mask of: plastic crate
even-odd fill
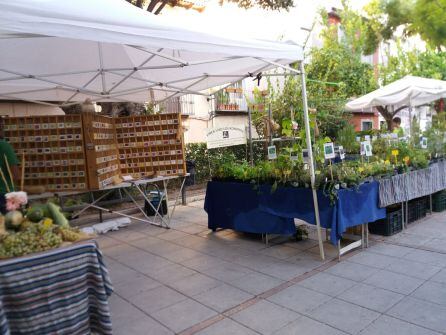
[[[446,190],[443,190],[432,195],[432,210],[435,212],[441,212],[445,210],[446,210]]]
[[[412,223],[420,219],[425,217],[427,213],[427,200],[428,199],[425,197],[414,199],[408,202],[408,223]]]
[[[399,210],[388,212],[385,219],[378,220],[368,225],[370,233],[385,236],[390,236],[402,231],[402,213],[400,208]]]

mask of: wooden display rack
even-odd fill
[[[152,177],[163,177],[185,175],[186,171],[181,121],[180,114],[161,114],[113,118],[92,113],[84,113],[80,115],[42,116],[5,118],[5,137],[11,144],[19,157],[25,156],[25,186],[44,186],[47,191],[81,191],[102,189],[111,184],[122,175],[130,175],[136,179]]]
[[[115,178],[120,178],[120,170],[114,118],[90,113],[83,113],[82,118],[84,132],[85,150],[87,165],[89,189],[101,189],[113,183]]]
[[[182,138],[181,117],[179,114],[156,114],[153,115],[122,117],[115,119],[121,171],[122,175],[130,175],[136,179],[147,177],[160,176],[165,176],[184,175],[186,171],[184,156],[184,147]]]
[[[65,115],[63,116],[42,116],[5,118],[4,126],[5,138],[12,144],[20,160],[24,154],[25,160],[25,185],[44,185],[47,191],[87,190],[87,179],[84,150],[84,142],[81,115]]]

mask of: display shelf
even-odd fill
[[[186,170],[185,166],[184,151],[181,128],[181,116],[178,114],[157,114],[151,115],[122,117],[115,119],[117,139],[119,151],[120,165],[122,175],[130,175],[134,178],[138,178],[158,176],[184,175]]]
[[[5,138],[14,148],[20,161],[25,157],[25,185],[29,186],[44,185],[47,191],[85,190],[87,186],[87,181],[82,123],[81,115],[65,115],[63,116],[41,116],[5,118],[4,125]]]
[[[20,160],[25,154],[25,186],[44,186],[47,191],[73,191],[102,189],[116,181],[120,175],[130,175],[136,179],[148,177],[185,175],[186,171],[180,114],[162,114],[113,118],[92,113],[84,113],[80,115],[44,116],[29,117],[5,118],[5,138],[12,144]]]
[[[120,170],[114,118],[90,113],[84,113],[82,119],[84,131],[85,151],[87,162],[87,170],[90,189],[101,189],[113,183],[115,178],[120,176]]]

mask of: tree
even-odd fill
[[[308,106],[316,111],[315,117],[321,134],[330,137],[334,137],[338,130],[344,126],[348,121],[350,114],[345,112],[345,104],[349,98],[365,94],[376,88],[376,83],[374,78],[372,66],[361,61],[361,55],[367,44],[365,39],[361,39],[360,35],[354,33],[357,27],[364,27],[362,19],[357,13],[349,9],[345,1],[344,6],[340,13],[342,22],[346,22],[342,39],[337,37],[337,27],[329,24],[326,19],[326,13],[321,12],[321,18],[325,24],[322,34],[323,44],[321,48],[312,48],[306,58],[310,61],[305,66],[307,77]],[[303,124],[301,85],[299,77],[289,76],[279,89],[273,87],[271,95],[274,116],[280,125],[283,118],[289,117],[291,110],[295,112],[296,120],[299,124]]]
[[[227,0],[227,1],[238,4],[239,7],[247,9],[254,7],[259,7],[263,9],[272,10],[279,10],[283,9],[287,10],[294,6],[294,4],[293,0]],[[224,2],[224,0],[220,0],[220,4]]]
[[[283,9],[287,10],[294,6],[293,0],[227,0],[226,1],[238,4],[239,7],[247,9],[254,7],[259,7],[264,9],[275,10],[279,10]],[[166,4],[173,6],[177,6],[180,2],[180,0],[125,0],[128,2],[133,4],[138,7],[143,9],[146,8],[146,10],[155,14],[159,14]],[[219,0],[222,5],[225,0]]]
[[[395,55],[387,55],[387,64],[380,66],[380,81],[385,85],[386,85],[402,78],[407,75],[411,75],[442,80],[446,80],[446,52],[439,52],[435,50],[429,49],[423,52],[416,50],[407,51],[403,50],[400,43],[397,43],[397,51]],[[389,130],[393,128],[392,121],[393,117],[399,112],[408,106],[402,106],[394,110],[389,106],[381,106],[377,108],[385,119]]]
[[[444,18],[446,11],[446,0],[381,0],[380,9],[380,14],[376,16],[376,21],[380,21],[381,25],[381,34],[383,41],[393,37],[397,29],[402,26],[405,36],[409,36],[419,34],[421,38],[433,48],[440,50],[446,47],[446,22]]]

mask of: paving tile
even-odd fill
[[[114,247],[123,242],[121,242],[116,240],[108,236],[102,235],[100,235],[95,238],[95,239],[98,244],[100,248],[100,250],[102,250],[109,247]]]
[[[184,247],[178,245],[172,242],[161,240],[156,238],[156,239],[147,240],[143,239],[138,240],[129,242],[132,245],[156,255],[162,256],[167,254],[172,253],[179,251],[184,250]]]
[[[199,272],[202,272],[206,270],[214,267],[221,266],[224,264],[227,264],[227,262],[221,259],[214,256],[199,253],[201,254],[193,258],[182,262],[182,265],[195,270]]]
[[[186,277],[180,280],[174,282],[169,284],[174,288],[184,294],[189,296],[193,296],[209,290],[222,284],[221,281],[212,278],[202,274],[198,273],[191,276]]]
[[[378,271],[380,271],[376,268],[367,266],[360,264],[343,261],[325,270],[325,272],[341,277],[360,282],[364,280],[372,275]]]
[[[278,261],[277,263],[271,264],[261,269],[257,270],[258,271],[271,276],[284,280],[290,280],[303,274],[311,270],[306,267],[298,266],[294,263],[288,262],[282,262]]]
[[[397,259],[387,266],[386,270],[398,273],[417,278],[426,280],[430,278],[435,274],[439,272],[441,269],[440,267],[428,264],[416,262],[404,259]]]
[[[141,254],[137,254],[123,262],[125,264],[133,269],[150,276],[153,273],[165,267],[175,264],[164,258],[156,255],[153,255],[147,252],[142,252]]]
[[[158,235],[156,237],[162,240],[171,241],[173,241],[189,236],[189,234],[183,232],[175,229],[170,229],[166,232]]]
[[[300,282],[299,281],[299,285],[303,286],[312,290],[332,296],[336,296],[349,289],[354,286],[357,282],[343,278],[326,273],[322,272],[315,275]]]
[[[185,247],[190,247],[193,249],[198,250],[197,247],[199,248],[201,245],[205,244],[205,245],[209,244],[209,240],[193,235],[189,235],[189,236],[176,240],[175,241],[176,244],[181,245]]]
[[[389,311],[386,314],[432,330],[445,333],[446,331],[446,307],[435,304],[410,297],[406,297]]]
[[[223,284],[193,297],[194,299],[207,306],[219,312],[225,311],[248,300],[254,296],[234,287],[230,286],[226,284]]]
[[[141,254],[142,251],[135,247],[127,244],[119,244],[115,246],[115,247],[102,250],[103,254],[117,261],[124,262],[129,258],[133,257],[135,255]]]
[[[301,250],[307,250],[314,247],[318,245],[318,241],[317,240],[309,239],[304,239],[306,240],[298,241],[294,241],[285,243],[285,245]]]
[[[339,257],[338,256],[338,248],[329,242],[325,241],[327,242],[324,242],[324,254],[327,259],[331,259]],[[307,250],[306,251],[315,255],[320,259],[320,250],[318,245],[315,246]]]
[[[152,314],[152,317],[175,332],[179,332],[216,315],[216,312],[191,299],[187,299],[174,305],[167,307]]]
[[[125,335],[129,334],[136,335],[147,335],[149,329],[152,334],[167,335],[173,334],[173,332],[168,329],[127,302],[115,294],[109,298],[109,302],[111,313],[114,334],[120,334]]]
[[[410,295],[419,299],[428,301],[442,305],[446,307],[446,284],[439,283],[431,281],[427,281]],[[446,319],[446,314],[445,317]]]
[[[291,262],[298,266],[298,267],[305,268],[309,270],[311,270],[325,263],[326,261],[321,260],[318,251],[317,253],[313,253],[306,251],[303,252],[298,254],[294,256],[287,259],[287,261]]]
[[[155,288],[161,286],[159,282],[148,277],[142,274],[138,274],[127,278],[127,280],[116,283],[114,283],[114,291],[121,296],[127,299],[131,299],[131,298],[140,294],[145,291],[147,291]]]
[[[338,296],[337,298],[360,306],[368,308],[375,311],[383,313],[389,309],[399,301],[404,298],[404,295],[393,292],[372,286],[366,285],[361,283],[355,286]]]
[[[404,258],[410,260],[422,263],[425,263],[441,267],[446,267],[446,255],[444,254],[421,250],[413,250],[412,252],[404,256]]]
[[[136,296],[132,297],[130,301],[136,306],[148,314],[151,314],[159,310],[180,302],[187,299],[186,296],[171,289],[165,286],[161,286],[152,290],[143,292]]]
[[[229,281],[230,284],[254,295],[258,295],[278,286],[284,282],[284,281],[273,277],[256,272],[252,272],[242,277]]]
[[[387,267],[390,263],[394,262],[396,258],[391,256],[383,255],[376,254],[367,252],[361,252],[349,258],[348,261],[351,262],[358,263],[364,265],[378,268],[383,269]]]
[[[296,255],[300,253],[301,251],[295,248],[283,245],[275,245],[277,246],[272,246],[268,248],[266,248],[260,251],[261,254],[277,258],[283,260]]]
[[[113,231],[107,234],[107,236],[119,241],[126,242],[128,242],[140,239],[144,239],[148,237],[147,235],[140,232],[135,231],[128,229],[124,228],[117,231]]]
[[[242,277],[252,272],[252,270],[237,264],[229,263],[228,262],[220,266],[213,267],[202,272],[211,277],[228,283],[234,280]]]
[[[197,234],[205,230],[209,230],[208,229],[200,225],[194,224],[189,224],[191,225],[182,226],[177,228],[177,230],[190,234]]]
[[[431,278],[431,280],[437,282],[441,283],[446,284],[446,269],[443,269]]]
[[[379,317],[379,313],[345,302],[335,298],[319,307],[312,312],[312,317],[319,321],[351,334],[356,334],[358,333]]]
[[[154,271],[150,271],[149,276],[164,284],[169,285],[178,281],[184,278],[197,274],[197,272],[184,266],[177,264],[173,264]]]
[[[293,312],[287,309],[264,300],[263,300],[255,304],[238,313],[234,314],[231,318],[253,330],[265,335],[272,334],[279,329],[285,326],[298,318],[299,314]]]
[[[372,246],[367,249],[367,252],[370,252],[385,255],[396,257],[402,257],[412,251],[413,249],[406,247],[395,245],[384,243],[379,243],[377,244]]]
[[[173,262],[182,264],[185,261],[192,259],[201,255],[203,254],[201,253],[191,249],[185,248],[181,248],[181,249],[175,252],[166,254],[162,256],[169,260]]]
[[[446,239],[443,239],[435,238],[431,240],[430,240],[423,244],[423,247],[426,247],[431,249],[435,251],[440,251],[438,252],[446,253]]]
[[[346,333],[319,322],[303,316],[295,321],[274,333],[274,335],[346,335]]]
[[[267,300],[271,301],[278,305],[285,307],[302,314],[310,314],[311,311],[323,304],[332,299],[332,297],[303,287],[296,284],[296,285],[291,286],[280,292],[271,296]]]
[[[249,329],[230,319],[226,318],[214,324],[195,334],[196,335],[251,335],[255,335],[259,333],[257,333]]]
[[[138,275],[137,271],[133,270],[126,266],[118,262],[113,260],[106,257],[105,259],[106,261],[106,265],[113,285],[119,284],[121,282],[125,282],[129,279],[127,278],[133,277]]]
[[[420,234],[416,234],[408,233],[402,232],[404,233],[397,234],[389,238],[389,241],[394,241],[401,244],[405,244],[409,246],[416,247],[422,246],[422,245],[426,243],[433,238],[431,237],[421,236]]]
[[[113,335],[128,335],[130,334],[135,335],[145,335],[149,334],[164,335],[172,335],[175,333],[170,330],[155,320],[148,316],[144,315],[136,319],[127,320],[123,323],[116,326],[113,323]]]
[[[364,283],[398,293],[404,294],[406,295],[411,293],[421,285],[425,281],[423,280],[396,273],[385,270],[381,270],[365,280]]]
[[[386,335],[390,334],[395,335],[439,335],[441,334],[415,325],[410,323],[406,322],[384,315],[382,315],[370,325],[366,329],[359,334],[364,335]]]

